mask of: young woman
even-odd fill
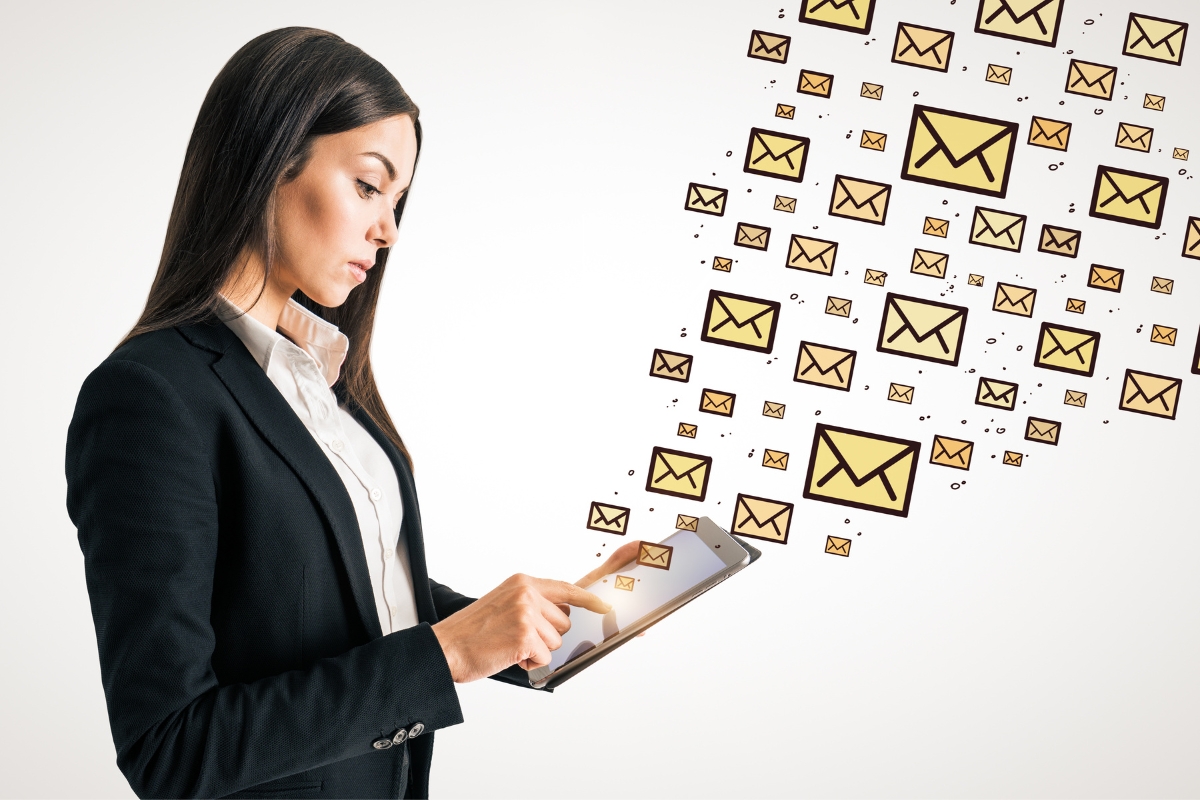
[[[514,575],[477,601],[428,578],[412,461],[375,385],[369,354],[376,305],[421,145],[418,109],[383,65],[330,32],[289,27],[259,36],[240,49],[219,73],[204,100],[189,143],[158,270],[138,324],[82,385],[66,441],[67,504],[83,553],[117,763],[139,797],[427,797],[434,730],[463,721],[454,685],[488,676],[527,687],[524,669],[546,664],[569,626],[570,604],[605,613],[607,605],[581,588],[633,560],[638,542],[630,542],[577,584]]]

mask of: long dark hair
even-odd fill
[[[247,246],[261,255],[269,276],[277,249],[274,234],[277,188],[298,176],[310,158],[314,137],[343,132],[395,115],[410,115],[416,128],[418,156],[422,137],[418,109],[391,73],[376,60],[333,33],[313,28],[287,27],[261,34],[239,49],[216,76],[202,104],[189,142],[157,272],[139,320],[117,347],[142,334],[213,318],[219,307],[218,292],[239,266],[238,257]],[[351,347],[334,390],[340,399],[362,408],[413,465],[412,459],[382,401],[371,368],[370,349],[376,308],[390,250],[381,247],[367,281],[338,308],[320,306],[298,290],[292,298],[336,326],[350,339]],[[398,226],[411,189],[398,202],[394,220]]]

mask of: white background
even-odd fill
[[[373,359],[384,396],[416,460],[431,575],[475,597],[515,572],[575,580],[622,540],[582,527],[591,499],[632,506],[631,536],[663,539],[678,512],[708,514],[727,527],[738,491],[797,503],[788,545],[763,542],[761,562],[548,696],[484,680],[458,689],[467,723],[439,731],[431,790],[440,797],[1196,796],[1200,722],[1200,559],[1193,488],[1200,429],[1200,380],[1187,372],[1200,315],[1200,264],[1179,258],[1186,216],[1200,213],[1200,197],[1169,148],[1200,146],[1193,91],[1200,78],[1200,42],[1190,44],[1182,69],[1118,55],[1130,2],[1068,2],[1057,49],[972,34],[974,1],[881,0],[871,39],[798,24],[798,3],[730,2],[313,3],[277,2],[3,4],[0,222],[9,296],[3,409],[6,431],[0,602],[4,647],[0,744],[5,797],[132,796],[115,765],[78,542],[64,508],[63,445],[79,385],[137,319],[156,266],[183,155],[204,92],[225,61],[249,38],[286,24],[329,28],[381,60],[419,104],[427,138],[379,313]],[[1023,141],[1031,113],[1078,123],[1068,155],[1019,145],[1009,197],[999,201],[897,180],[914,91],[922,102],[1020,122]],[[923,442],[911,515],[905,520],[800,499],[816,410],[821,420]],[[942,367],[873,352],[884,292],[894,289],[971,307],[961,367]],[[698,342],[704,298],[711,287],[785,301],[774,355],[769,357]],[[1097,162],[1172,177],[1163,232],[1089,219],[1085,211]],[[1099,330],[1104,335],[1096,376],[1086,380],[1030,368],[1038,319]],[[799,185],[741,173],[747,131],[753,124],[812,137],[808,177]],[[690,449],[716,458],[706,504],[642,492],[652,445]],[[884,229],[825,216],[833,173],[898,183]],[[947,75],[887,63],[900,7],[905,19],[959,32]],[[848,395],[790,381],[800,338],[859,349],[854,389]],[[1116,411],[1124,367],[1185,378],[1176,422]],[[1030,215],[1022,256],[966,245],[967,220],[976,204]],[[1069,48],[1080,58],[1121,67],[1117,98],[1109,104],[1062,94]],[[834,278],[782,269],[790,231],[843,242]],[[980,373],[1021,382],[1021,410],[994,413],[970,403]],[[995,279],[1039,288],[1037,321],[989,311]],[[1074,262],[1033,252],[1042,222],[1084,229],[1083,257]],[[976,441],[975,464],[964,474],[925,463],[935,432]],[[692,382],[678,385],[646,376],[654,346],[696,354]],[[682,211],[689,180],[731,188],[724,219]],[[953,289],[906,272],[912,248],[949,249]],[[786,66],[745,58],[751,28],[794,36]],[[1088,261],[1126,267],[1128,288],[1118,296],[1083,288]],[[1113,149],[1118,120],[1156,127],[1154,154]],[[775,227],[768,254],[730,247],[736,220]],[[1026,413],[1064,422],[1059,448],[1021,441]],[[696,413],[702,386],[739,393],[733,420]],[[837,74],[832,101],[796,94],[799,67]],[[1191,3],[1144,0],[1138,11],[1188,21]],[[821,314],[826,294],[853,299],[857,323]],[[952,219],[950,240],[919,236],[924,214]],[[787,473],[758,467],[764,446],[794,454]],[[913,407],[885,402],[889,380],[917,386]],[[862,128],[890,133],[885,154],[856,148]],[[1154,322],[1181,329],[1175,349],[1148,344]],[[1010,88],[982,82],[987,62],[1014,67]],[[828,533],[854,539],[849,560],[822,553]],[[784,422],[758,416],[763,398],[789,404]],[[770,210],[775,192],[800,198],[795,217]],[[860,282],[866,266],[889,271],[887,291]],[[857,98],[861,80],[885,84],[883,103]],[[1176,279],[1172,297],[1149,294],[1152,274]],[[1066,387],[1090,393],[1086,410],[1061,405]],[[1145,91],[1168,96],[1163,115],[1140,109]],[[1021,470],[998,464],[1004,448],[1029,453]],[[696,443],[674,437],[678,420],[700,424]],[[1084,317],[1061,313],[1067,296],[1089,300]],[[739,259],[730,275],[710,270],[713,254]],[[797,105],[795,123],[773,119],[776,101]],[[987,289],[966,288],[966,272],[986,274]]]

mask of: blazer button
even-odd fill
[[[392,739],[393,744],[398,745],[402,744],[408,737],[408,730],[401,728],[395,732],[395,734]]]
[[[373,741],[373,747],[378,750],[385,750],[390,748],[393,744],[392,740],[388,738],[381,738]]]
[[[409,738],[414,738],[420,735],[424,731],[425,727],[422,723],[419,722],[410,727],[408,734]]]

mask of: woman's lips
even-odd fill
[[[363,266],[355,262],[348,262],[347,265],[351,273],[355,279],[360,284],[366,280],[367,273]]]

